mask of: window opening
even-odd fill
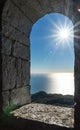
[[[31,46],[31,84],[32,102],[34,102],[44,104],[48,104],[55,106],[60,110],[61,106],[64,107],[64,111],[65,125],[68,126],[72,127],[73,125],[73,120],[74,116],[73,115],[73,110],[74,98],[74,49],[73,44],[74,46],[73,29],[73,24],[71,20],[67,17],[62,14],[56,13],[52,13],[46,15],[37,21],[34,25],[30,36]],[[70,117],[69,124],[67,124],[67,115],[65,115],[65,111],[67,114],[70,114]],[[63,125],[64,125],[63,121],[64,119],[61,119]],[[58,111],[57,112],[57,114],[60,114]],[[62,118],[62,115],[60,115],[61,117],[59,118]],[[69,109],[69,113],[68,113],[68,109]],[[57,107],[60,106],[60,108]],[[56,125],[56,120],[55,123]]]

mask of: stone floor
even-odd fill
[[[35,120],[49,124],[56,124],[60,126],[63,126],[73,128],[74,124],[74,109],[72,108],[58,106],[48,105],[43,104],[31,103],[33,104],[26,105],[12,112],[11,113],[18,118],[22,118],[26,119]]]

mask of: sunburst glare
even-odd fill
[[[73,40],[74,35],[73,30],[73,25],[70,24],[72,23],[67,23],[67,21],[66,21],[63,23],[58,22],[60,23],[56,25],[55,23],[55,28],[54,32],[52,29],[52,35],[51,36],[55,41],[57,46],[61,46],[65,47],[66,46],[70,47],[70,45]],[[52,23],[54,24],[54,22]],[[53,25],[53,26],[54,26],[54,25]]]
[[[63,40],[69,39],[70,32],[69,29],[65,28],[63,28],[59,31],[58,35],[62,41]]]

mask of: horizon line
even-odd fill
[[[74,73],[74,71],[55,71],[53,72],[29,72],[32,74],[45,74],[58,73]]]

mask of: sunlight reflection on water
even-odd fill
[[[69,94],[74,95],[74,74],[72,73],[57,73],[53,74],[50,74],[49,76],[49,80],[50,86],[47,91],[49,92],[47,93],[51,93],[55,91],[55,93],[60,93],[66,95],[64,94]],[[53,86],[54,83],[55,88],[51,87]]]
[[[67,94],[74,95],[74,73],[52,73],[50,74],[32,74],[31,79],[31,93],[35,93],[39,91],[44,91],[48,93],[56,93],[65,95]]]

